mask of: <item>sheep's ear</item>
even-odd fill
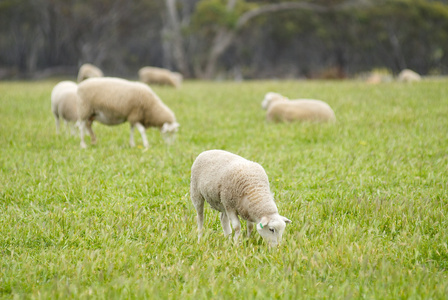
[[[261,221],[260,219],[260,224],[262,225],[261,227],[263,228],[265,226],[269,223],[269,221],[268,217],[262,217]]]
[[[285,217],[281,216],[284,222],[290,224],[288,223],[292,223],[292,221]]]

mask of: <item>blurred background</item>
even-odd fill
[[[412,0],[319,0],[315,1],[203,0],[0,0],[0,79],[38,79],[56,76],[75,76],[83,63],[91,63],[102,69],[106,76],[136,78],[138,69],[144,66],[157,66],[180,72],[187,78],[240,80],[244,79],[287,78],[352,78],[374,71],[395,74],[405,68],[409,68],[423,75],[439,76],[448,74],[448,1]]]

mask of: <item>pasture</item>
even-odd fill
[[[61,135],[56,135],[53,115],[50,110],[50,92],[57,81],[25,82],[0,82],[0,298],[60,299],[64,298],[135,299],[231,299],[360,298],[393,299],[446,298],[448,291],[448,83],[446,79],[407,84],[393,83],[370,85],[355,81],[314,81],[186,82],[180,90],[164,87],[152,88],[174,112],[181,126],[176,142],[167,147],[156,129],[147,130],[150,150],[143,149],[140,134],[135,134],[137,147],[129,148],[129,124],[110,127],[95,123],[93,128],[98,138],[98,144],[80,149],[79,138],[68,135],[63,125]],[[270,251],[255,230],[249,240],[245,235],[245,221],[241,242],[235,246],[223,236],[218,214],[206,204],[203,241],[197,244],[196,213],[189,197],[190,168],[197,155],[207,149],[223,149],[260,163],[267,172],[280,214],[291,219],[278,250]],[[330,104],[336,113],[336,125],[300,124],[267,124],[260,103],[268,91],[275,91],[291,98],[299,97],[321,99]]]

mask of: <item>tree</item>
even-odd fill
[[[213,14],[213,10],[221,11],[222,20],[217,22],[220,26],[215,26],[214,33],[205,64],[203,73],[201,75],[205,78],[212,78],[215,74],[217,62],[220,56],[227,50],[234,40],[240,30],[251,20],[262,15],[291,10],[306,10],[318,13],[334,11],[339,11],[354,8],[366,7],[372,4],[370,1],[347,1],[328,6],[321,5],[308,2],[284,2],[272,4],[257,5],[257,6],[248,5],[241,0],[227,0],[227,2],[217,0],[213,1],[207,0],[203,0],[198,4],[197,19],[203,18],[207,21],[198,21],[203,26],[211,25],[206,23],[209,21],[205,16]],[[236,10],[237,4],[239,4],[240,10]]]

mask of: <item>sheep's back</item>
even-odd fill
[[[72,121],[74,122],[78,120],[78,111],[77,107],[78,103],[78,96],[75,90],[70,92],[67,92],[63,93],[63,97],[58,106],[58,114],[63,118],[68,121]]]
[[[274,103],[270,106],[268,110],[267,115],[268,120],[275,121],[286,121],[290,122],[295,121],[335,121],[335,115],[333,111],[330,106],[326,103],[322,101],[318,100],[306,99],[301,100],[281,101]]]
[[[130,110],[143,105],[149,105],[148,94],[152,92],[148,87],[143,84],[128,81],[116,78],[105,78],[94,78],[88,79],[79,84],[78,93],[80,97],[81,106],[96,110],[114,111],[123,115],[129,114]]]
[[[90,78],[103,77],[104,75],[102,71],[97,67],[91,64],[83,64],[80,68],[78,74],[78,82],[80,82],[86,79]]]
[[[243,217],[247,220],[247,208],[249,204],[243,203],[242,199],[246,197],[254,202],[254,205],[260,204],[267,198],[271,199],[268,178],[263,168],[257,163],[245,159],[237,155],[221,150],[210,150],[201,153],[195,161],[192,167],[191,180],[193,186],[207,201],[216,210],[222,211],[222,200],[226,204],[237,209],[240,213],[244,211]]]
[[[148,84],[154,83],[157,84],[165,84],[175,86],[177,86],[176,78],[171,71],[165,69],[153,67],[145,67],[139,70],[139,80]]]
[[[62,81],[55,85],[55,86],[52,91],[51,96],[51,101],[53,102],[57,102],[60,98],[61,100],[61,94],[68,92],[72,92],[76,93],[77,91],[77,84],[71,81]]]
[[[55,85],[55,86],[52,91],[51,96],[51,105],[53,113],[57,113],[59,103],[65,98],[67,94],[73,93],[76,94],[77,92],[77,87],[78,87],[76,83],[71,81],[62,81]]]

